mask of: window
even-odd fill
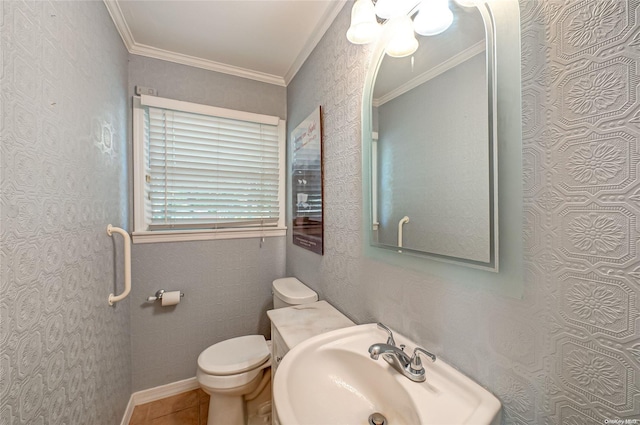
[[[277,117],[242,112],[144,95],[134,100],[134,242],[146,242],[268,236],[280,236],[285,234],[284,219],[285,130],[284,122]]]

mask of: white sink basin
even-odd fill
[[[438,358],[433,364],[428,359],[423,362],[426,372],[426,382],[413,382],[392,368],[382,357],[377,360],[370,359],[368,348],[373,344],[386,342],[387,334],[374,324],[366,324],[329,332],[310,339],[298,345],[287,354],[278,367],[274,382],[273,393],[275,409],[281,425],[368,424],[369,415],[380,412],[386,419],[386,425],[447,424],[457,425],[468,424],[480,425],[499,424],[501,404],[497,398],[479,385]],[[415,344],[398,334],[394,333],[396,344],[406,344],[405,352],[412,353]]]

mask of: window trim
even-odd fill
[[[133,147],[133,217],[134,223],[132,237],[133,243],[175,242],[186,241],[271,237],[286,236],[285,218],[286,214],[286,122],[278,117],[233,110],[152,96],[143,95],[132,97],[133,113],[132,117],[133,125],[132,141]],[[279,186],[278,190],[279,214],[277,226],[261,228],[241,228],[207,229],[147,230],[144,205],[145,179],[144,113],[143,106],[151,106],[182,111],[273,125],[277,125],[278,129],[279,157]]]

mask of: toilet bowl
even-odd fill
[[[196,377],[202,390],[210,396],[208,425],[246,425],[245,402],[258,398],[265,391],[270,391],[271,371],[271,352],[270,341],[266,341],[263,335],[246,335],[222,341],[207,348],[198,356]],[[316,293],[295,278],[282,278],[274,281],[272,286],[274,299],[274,307],[279,308],[315,302],[318,298]],[[259,408],[265,410],[264,402]],[[248,416],[252,416],[250,411]]]
[[[253,392],[265,381],[262,385],[266,386],[270,380],[270,348],[263,335],[249,335],[226,340],[213,345],[202,352],[198,358],[197,380],[204,392],[210,395],[209,415],[208,423],[215,424],[244,424],[244,396]]]

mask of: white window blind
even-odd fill
[[[144,215],[148,230],[179,229],[204,229],[274,227],[279,224],[281,213],[281,168],[280,135],[278,125],[169,109],[152,106],[144,106],[145,182]]]

